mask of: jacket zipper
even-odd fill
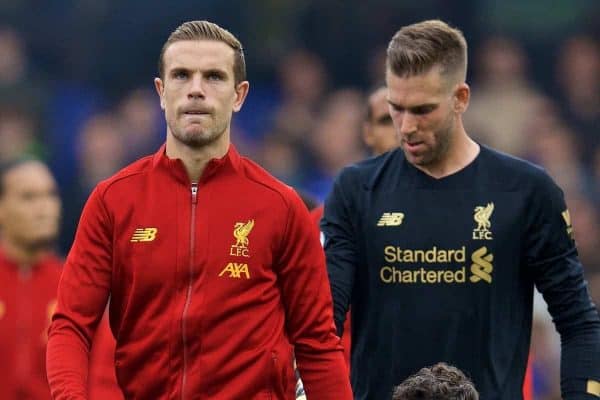
[[[190,235],[190,252],[189,273],[188,278],[189,278],[186,296],[186,300],[183,311],[182,318],[182,336],[183,358],[182,386],[181,391],[181,399],[185,400],[185,389],[187,377],[187,345],[186,322],[187,313],[191,300],[191,296],[193,281],[194,254],[195,232],[195,215],[197,200],[198,183],[193,182],[191,186],[191,212]]]

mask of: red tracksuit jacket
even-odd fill
[[[46,347],[51,316],[56,304],[56,293],[62,269],[62,260],[53,254],[49,254],[32,266],[28,272],[23,272],[19,265],[6,257],[0,247],[0,400],[51,400],[46,374]],[[88,382],[88,391],[90,400],[121,400],[123,397],[114,378],[113,340],[104,318],[94,338],[90,363],[90,378]]]
[[[51,399],[46,377],[45,358],[47,338],[47,331],[56,302],[56,290],[60,276],[62,263],[58,258],[48,255],[24,272],[18,264],[8,259],[0,248],[0,400],[47,400]]]
[[[138,161],[96,187],[83,211],[75,241],[67,260],[59,287],[57,308],[50,330],[47,357],[48,377],[54,399],[85,399],[86,359],[90,340],[110,294],[110,322],[117,339],[116,364],[118,381],[127,399],[207,399],[230,400],[263,399],[294,399],[295,386],[292,344],[308,397],[312,400],[344,400],[352,397],[342,351],[333,323],[331,298],[323,252],[306,208],[293,190],[276,180],[252,162],[241,157],[232,146],[223,158],[209,162],[198,184],[191,184],[181,161],[166,158],[163,146],[156,154]]]

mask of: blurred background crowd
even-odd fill
[[[576,239],[593,297],[600,304],[600,5],[594,0],[527,0],[465,0],[457,1],[325,0],[191,1],[163,2],[143,0],[56,0],[50,1],[14,0],[0,2],[0,163],[30,153],[47,161],[57,178],[64,205],[63,226],[59,247],[62,254],[68,252],[83,204],[95,184],[141,156],[154,152],[165,138],[165,123],[153,85],[159,51],[171,30],[187,19],[209,19],[232,31],[244,44],[251,90],[242,111],[234,117],[233,141],[241,153],[254,159],[279,178],[321,201],[326,197],[334,176],[343,166],[369,156],[360,134],[365,115],[367,92],[383,83],[386,44],[400,26],[423,19],[440,18],[462,29],[470,45],[469,78],[473,96],[464,121],[468,132],[480,142],[543,165],[565,191]],[[533,343],[536,400],[559,399],[559,360],[557,338],[542,301],[536,304]]]

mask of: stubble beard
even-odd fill
[[[174,138],[181,143],[189,147],[196,149],[204,147],[218,141],[222,136],[226,130],[227,126],[227,121],[217,121],[209,127],[195,127],[191,130],[186,131],[185,128],[181,128],[177,126],[177,123],[169,123],[169,128]]]
[[[452,133],[454,125],[453,122],[453,116],[450,114],[441,128],[433,132],[435,144],[431,148],[428,155],[427,153],[421,160],[418,159],[414,160],[414,164],[425,167],[440,163],[448,153],[453,140]]]

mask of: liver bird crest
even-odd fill
[[[246,247],[249,242],[247,237],[250,233],[253,228],[254,224],[254,220],[250,220],[245,223],[243,222],[239,222],[235,223],[234,230],[233,234],[237,241],[236,246]]]
[[[491,227],[490,218],[494,210],[494,203],[488,203],[485,207],[481,206],[475,207],[474,212],[474,218],[478,225],[477,226],[476,231],[486,231]]]

